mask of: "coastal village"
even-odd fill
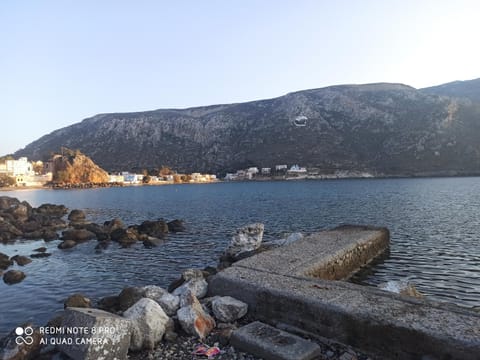
[[[199,172],[187,173],[179,173],[167,167],[162,167],[158,169],[145,169],[139,173],[124,171],[108,173],[99,167],[90,159],[79,151],[63,148],[61,154],[55,154],[47,161],[29,161],[27,157],[21,157],[17,159],[6,157],[0,160],[0,187],[40,187],[51,186],[55,188],[63,188],[88,184],[94,186],[159,185],[167,184],[204,183],[218,182],[220,178],[215,174],[203,174]],[[317,168],[309,168],[295,164],[289,166],[284,163],[273,167],[251,167],[226,173],[221,179],[227,181],[298,180],[311,179],[369,178],[375,176],[368,172],[337,170],[327,173]]]
[[[215,174],[202,174],[198,172],[186,174],[176,172],[166,167],[153,171],[144,170],[140,173],[134,173],[127,171],[123,171],[115,173],[107,173],[92,162],[89,158],[77,151],[72,151],[67,149],[61,154],[56,154],[48,161],[29,161],[27,157],[22,157],[18,159],[8,158],[0,161],[0,187],[37,187],[50,186],[57,187],[66,185],[85,184],[101,184],[103,186],[179,184],[184,183],[208,183],[218,181]],[[80,162],[73,159],[81,159]]]

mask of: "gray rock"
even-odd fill
[[[228,247],[226,251],[226,255],[233,257],[237,257],[243,253],[257,250],[261,245],[263,237],[264,227],[263,223],[255,223],[253,224],[247,225],[241,228],[237,229],[236,233],[234,234]]]
[[[167,315],[171,316],[175,315],[179,308],[180,300],[178,296],[171,294],[166,290],[157,286],[151,285],[143,287],[144,291],[144,296],[151,299],[155,301],[160,305]]]
[[[118,310],[122,311],[126,310],[132,306],[142,298],[145,297],[145,291],[140,287],[127,287],[122,290],[118,296],[117,301],[118,306]]]
[[[132,336],[130,346],[130,350],[136,351],[144,349],[152,350],[158,342],[160,342],[164,336],[169,318],[158,303],[151,299],[146,298],[142,298],[131,307],[124,312],[123,316],[132,321]]]
[[[6,254],[0,253],[0,270],[4,270],[8,268],[9,266],[13,265],[13,262]]]
[[[132,329],[131,321],[116,315],[97,309],[75,308],[66,308],[62,323],[62,327],[73,328],[80,328],[95,329],[97,333],[93,334],[91,330],[86,334],[67,334],[61,335],[65,338],[71,339],[72,344],[64,344],[58,345],[58,350],[75,360],[123,359],[127,359],[127,355],[130,344]],[[101,328],[103,331],[99,332]]]
[[[241,301],[229,296],[223,297],[218,297],[212,301],[212,310],[215,317],[218,321],[229,323],[241,318],[247,313],[248,309],[248,305]]]
[[[186,333],[197,336],[202,340],[213,330],[216,324],[214,319],[207,313],[205,311],[202,306],[198,300],[195,296],[190,294],[191,298],[190,305],[180,308],[177,312],[178,320],[182,328]]]
[[[177,288],[173,291],[173,295],[180,296],[184,295],[188,292],[190,292],[198,298],[202,298],[206,296],[208,289],[208,284],[205,279],[201,278],[202,279],[192,279],[186,282],[179,287]]]

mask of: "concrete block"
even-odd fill
[[[121,317],[98,309],[78,308],[67,308],[64,314],[62,325],[62,333],[57,332],[50,335],[55,338],[58,343],[58,349],[63,353],[75,360],[122,360],[126,359],[130,343],[132,327],[130,321]]]
[[[317,344],[260,322],[256,321],[234,331],[231,338],[231,344],[240,350],[268,360],[310,360],[320,355],[321,349]]]

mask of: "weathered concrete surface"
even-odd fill
[[[347,279],[350,275],[382,253],[388,248],[389,240],[389,233],[387,229],[361,226],[344,226],[333,230],[314,233],[290,244],[270,250],[237,262],[235,266],[241,266],[278,274],[300,276],[310,276],[333,280]]]
[[[53,336],[72,343],[64,343],[58,346],[59,350],[74,360],[122,360],[127,358],[128,349],[130,344],[132,325],[130,321],[121,317],[98,309],[78,308],[67,308],[61,325],[66,329],[83,329],[88,333],[82,334],[57,334]]]
[[[308,360],[313,359],[320,355],[321,349],[317,344],[268,325],[257,321],[249,324],[233,332],[231,339],[231,344],[241,350],[268,360]]]
[[[324,280],[308,276],[312,271],[335,261],[331,254],[334,249],[336,254],[346,254],[341,250],[340,243],[349,248],[349,253],[355,254],[355,249],[350,247],[352,243],[357,243],[357,236],[367,242],[376,240],[375,230],[344,230],[339,229],[303,239],[285,247],[262,253],[251,258],[240,261],[213,277],[209,285],[210,295],[231,296],[247,303],[253,316],[262,321],[272,324],[283,323],[323,337],[347,344],[384,359],[420,359],[424,356],[430,359],[478,359],[480,352],[480,314],[453,306],[411,298],[345,282]],[[317,240],[322,238],[333,240],[331,245]],[[327,271],[313,271],[315,275],[332,274]],[[350,270],[343,272],[339,270],[334,272],[341,278]]]

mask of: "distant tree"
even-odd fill
[[[5,174],[0,174],[0,187],[7,187],[15,185],[16,181],[15,178],[12,177]]]
[[[148,175],[144,175],[142,181],[145,184],[147,184],[151,182],[151,176]]]
[[[173,175],[174,173],[174,171],[170,168],[166,166],[162,166],[158,174],[160,175],[158,176],[162,176]]]
[[[13,156],[11,155],[7,155],[0,157],[0,163],[4,163],[8,160],[14,160]]]
[[[43,163],[37,162],[35,162],[33,166],[33,169],[36,174],[41,174],[43,171]]]
[[[182,183],[182,176],[177,174],[175,174],[174,176],[173,174],[174,183]]]

